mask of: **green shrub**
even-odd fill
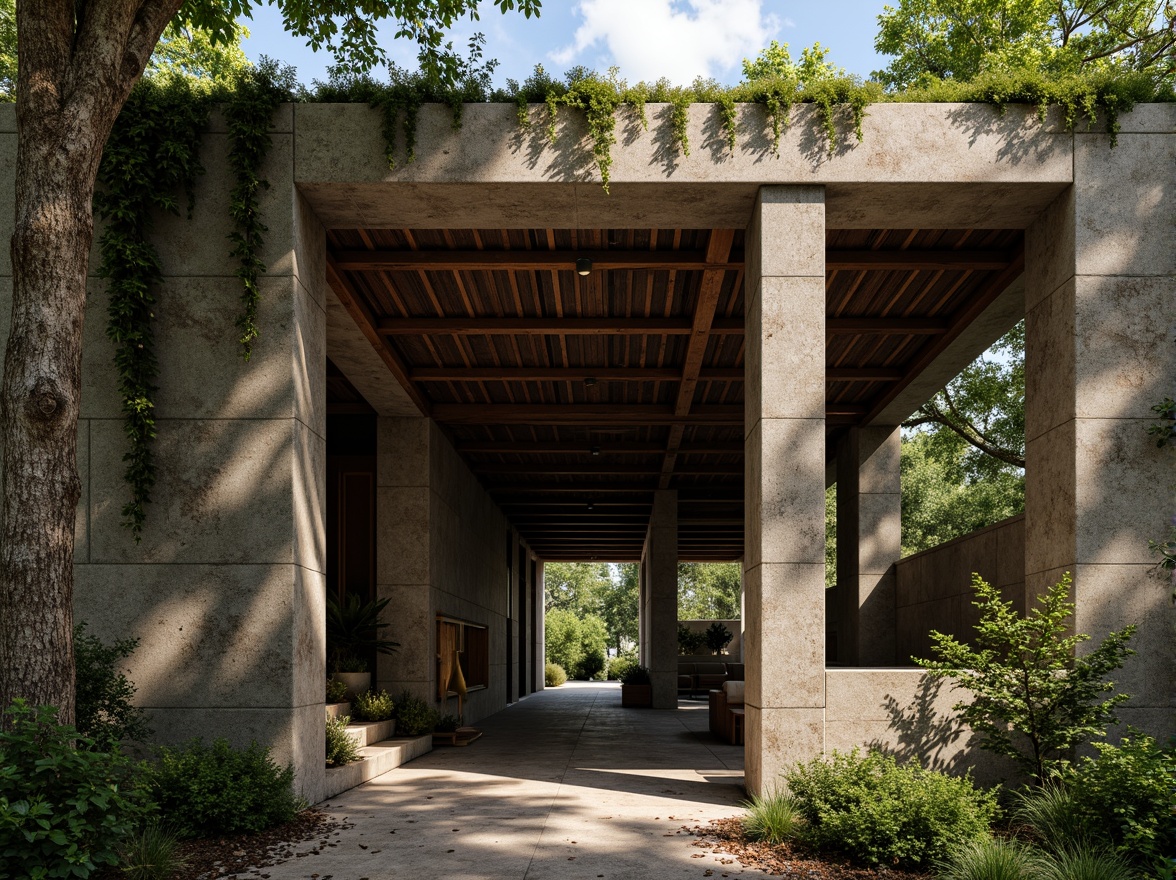
[[[1084,757],[1064,775],[1076,809],[1087,827],[1097,830],[1097,838],[1107,843],[1116,852],[1143,866],[1159,870],[1166,858],[1176,854],[1176,747],[1161,747],[1154,739],[1134,729],[1130,729],[1119,745],[1094,744],[1099,753],[1097,758]]]
[[[802,820],[798,803],[795,797],[785,792],[775,791],[766,795],[755,795],[744,805],[747,811],[742,821],[744,830],[748,838],[776,845],[796,837]]]
[[[326,686],[325,699],[328,704],[345,702],[347,693],[347,685],[341,681],[334,679],[327,679]]]
[[[606,624],[599,616],[592,614],[581,616],[569,610],[556,609],[545,615],[545,658],[547,662],[557,663],[570,673],[580,678],[591,678],[605,668],[608,636]]]
[[[624,674],[637,663],[636,659],[624,655],[616,657],[610,658],[608,666],[608,678],[611,680],[620,680]]]
[[[638,665],[633,665],[622,674],[621,681],[623,685],[648,685],[651,683],[650,674],[648,668]]]
[[[383,689],[378,694],[369,690],[357,696],[352,707],[353,716],[360,721],[376,722],[388,720],[393,717],[395,710],[394,704],[389,694]]]
[[[179,840],[177,834],[153,821],[130,837],[120,851],[120,871],[130,880],[168,880],[189,864],[179,851]]]
[[[567,680],[567,675],[563,667],[556,663],[548,662],[545,666],[545,685],[548,687],[558,687],[564,684]]]
[[[679,623],[676,631],[680,655],[691,655],[698,654],[706,644],[707,638],[707,633],[693,630]]]
[[[459,716],[451,714],[447,714],[438,717],[434,725],[435,732],[450,733],[456,731],[461,724]]]
[[[0,731],[0,877],[39,878],[89,877],[102,866],[116,865],[120,846],[151,813],[151,803],[133,762],[115,749],[102,751],[93,740],[78,736],[74,728],[56,723],[56,708],[31,706],[19,699],[4,713],[10,717],[10,731]]]
[[[607,661],[604,655],[600,653],[592,653],[584,655],[577,667],[575,678],[588,681],[596,679],[603,679]]]
[[[292,787],[293,771],[292,766],[280,767],[270,758],[269,750],[254,741],[246,750],[235,749],[222,737],[207,747],[198,737],[183,747],[162,749],[159,760],[152,773],[152,790],[161,812],[183,838],[260,831],[292,819],[298,809]]]
[[[1037,880],[1038,858],[1030,848],[1019,842],[986,837],[968,841],[950,848],[946,858],[936,865],[938,880]]]
[[[705,632],[705,640],[708,648],[712,654],[718,654],[733,640],[733,635],[725,625],[719,621],[713,621]]]
[[[357,743],[347,732],[347,728],[350,721],[350,716],[339,716],[334,718],[326,717],[325,757],[327,766],[340,766],[355,762],[361,759]]]
[[[436,722],[437,712],[423,700],[405,690],[396,701],[395,707],[398,729],[398,733],[408,736],[418,736],[432,731]]]
[[[138,638],[117,640],[108,646],[95,636],[85,635],[86,623],[81,623],[74,629],[74,653],[77,673],[76,688],[75,729],[83,736],[94,740],[96,747],[105,750],[123,741],[143,742],[151,736],[146,713],[131,703],[136,689],[119,667],[120,662],[130,657],[139,644]]]
[[[997,810],[994,795],[976,789],[968,777],[954,777],[909,763],[900,765],[893,757],[874,752],[861,756],[856,748],[848,755],[834,751],[829,759],[818,758],[787,773],[788,788],[796,798],[805,822],[803,837],[817,849],[839,851],[869,864],[920,866],[945,857],[951,845],[985,838]]]

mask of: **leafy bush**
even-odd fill
[[[352,707],[353,716],[360,721],[376,722],[387,720],[393,717],[395,708],[392,698],[384,689],[377,693],[369,690],[357,696]]]
[[[650,674],[648,668],[638,665],[633,665],[622,675],[621,680],[623,685],[648,685],[651,683]]]
[[[187,867],[188,862],[179,851],[179,840],[177,834],[153,821],[130,837],[120,851],[120,870],[130,880],[166,880]]]
[[[607,641],[607,626],[599,616],[589,614],[582,617],[571,611],[557,609],[546,614],[545,621],[545,643],[546,661],[559,664],[568,672],[580,678],[591,678],[605,668]]]
[[[381,631],[391,625],[379,620],[390,600],[386,598],[363,602],[358,594],[349,593],[341,603],[336,596],[327,596],[326,631],[328,651],[333,671],[367,672],[367,657],[372,654],[392,654],[398,649],[399,643],[383,637]]]
[[[556,663],[548,662],[545,666],[545,685],[548,687],[559,687],[567,681],[567,675],[562,666]]]
[[[437,718],[433,729],[438,732],[448,733],[456,731],[461,724],[461,720],[458,716],[451,714],[446,714]]]
[[[1076,811],[1087,827],[1096,830],[1096,840],[1102,840],[1115,851],[1143,866],[1157,869],[1176,852],[1176,746],[1161,747],[1153,738],[1130,728],[1118,746],[1104,743],[1094,744],[1099,753],[1097,758],[1084,757],[1064,776]]]
[[[292,819],[298,809],[292,787],[293,771],[292,766],[280,767],[270,758],[269,750],[254,741],[246,750],[235,749],[222,737],[207,746],[198,738],[180,748],[163,748],[152,774],[152,791],[162,813],[183,838],[260,831]]]
[[[116,865],[120,846],[149,815],[151,802],[136,772],[136,764],[116,750],[101,750],[94,740],[79,736],[73,727],[58,724],[54,707],[32,707],[18,698],[7,711],[11,730],[0,733],[0,877],[34,878],[90,877],[102,865]]]
[[[973,694],[971,703],[962,702],[953,707],[978,736],[981,747],[1013,760],[1042,785],[1050,775],[1077,745],[1105,735],[1108,725],[1118,723],[1114,710],[1128,695],[1101,696],[1115,688],[1106,677],[1135,652],[1126,645],[1136,629],[1133,625],[1107,635],[1096,648],[1078,656],[1074,648],[1090,636],[1066,634],[1075,608],[1069,600],[1071,581],[1068,572],[1056,585],[1051,586],[1025,618],[1020,616],[998,591],[977,574],[972,577],[981,619],[976,626],[975,649],[949,635],[931,631],[936,661],[914,659],[934,675],[950,677]]]
[[[436,722],[437,712],[423,700],[405,690],[396,701],[395,708],[399,733],[408,736],[418,736],[432,731]]]
[[[744,805],[747,811],[743,819],[743,827],[748,838],[773,844],[779,844],[796,837],[802,820],[799,805],[795,797],[785,792],[777,791],[762,796],[756,794]]]
[[[945,857],[951,845],[985,838],[997,808],[994,795],[976,789],[969,777],[954,777],[909,763],[900,765],[893,757],[874,752],[861,756],[856,748],[848,755],[834,751],[829,759],[819,758],[799,766],[785,776],[805,821],[803,837],[817,849],[840,851],[869,864],[920,866]]]
[[[325,697],[327,704],[346,702],[347,688],[346,684],[341,681],[334,679],[327,679]]]
[[[733,640],[733,635],[724,624],[719,621],[713,621],[706,631],[705,638],[708,649],[714,654],[718,654]]]
[[[136,689],[119,667],[120,662],[130,657],[139,644],[138,638],[118,640],[107,646],[99,638],[85,634],[86,623],[81,623],[74,629],[74,653],[77,673],[76,692],[75,727],[80,735],[94,740],[96,747],[105,750],[123,741],[143,742],[151,736],[146,713],[131,703]]]
[[[691,655],[698,654],[706,643],[707,636],[706,633],[693,630],[681,624],[678,624],[677,631],[677,637],[679,649],[679,653],[683,655]]]
[[[334,718],[326,717],[325,757],[327,766],[341,766],[355,762],[361,759],[357,742],[347,732],[347,728],[350,721],[350,716],[339,716]]]
[[[1039,859],[1029,847],[1019,842],[988,837],[967,841],[951,848],[945,860],[937,864],[937,880],[1037,880]]]
[[[625,673],[637,663],[636,659],[631,657],[622,655],[617,657],[610,658],[608,665],[608,670],[607,675],[610,680],[618,680],[622,678]]]

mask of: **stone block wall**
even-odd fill
[[[909,664],[911,656],[930,657],[930,629],[949,634],[969,642],[979,615],[973,603],[975,596],[971,587],[972,573],[979,573],[986,581],[1000,589],[1005,600],[1014,602],[1015,609],[1022,614],[1026,611],[1025,582],[1025,517],[1018,515],[900,560],[896,566],[896,622],[897,656],[900,665]]]

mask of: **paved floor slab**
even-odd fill
[[[325,811],[352,826],[331,837],[336,845],[263,871],[272,880],[316,877],[320,880],[384,880],[388,878],[520,878],[540,880],[740,876],[739,865],[721,865],[713,854],[693,846],[681,827],[736,814],[743,796],[743,748],[720,743],[708,734],[706,702],[681,700],[678,711],[622,709],[616,683],[573,683],[542,691],[477,724],[486,735],[468,748],[441,748],[330,801]]]

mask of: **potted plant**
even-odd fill
[[[623,673],[621,677],[622,707],[652,707],[652,688],[649,670],[642,666],[634,665]]]
[[[328,657],[332,678],[346,685],[348,698],[353,701],[357,695],[370,689],[371,679],[368,658],[374,654],[391,654],[399,647],[399,643],[381,637],[380,631],[390,625],[379,620],[390,599],[379,599],[363,602],[357,594],[350,594],[341,602],[331,595],[327,601],[326,628]]]
[[[728,630],[724,624],[719,621],[713,621],[708,628],[705,634],[706,644],[712,654],[719,655],[733,639],[733,634]]]

